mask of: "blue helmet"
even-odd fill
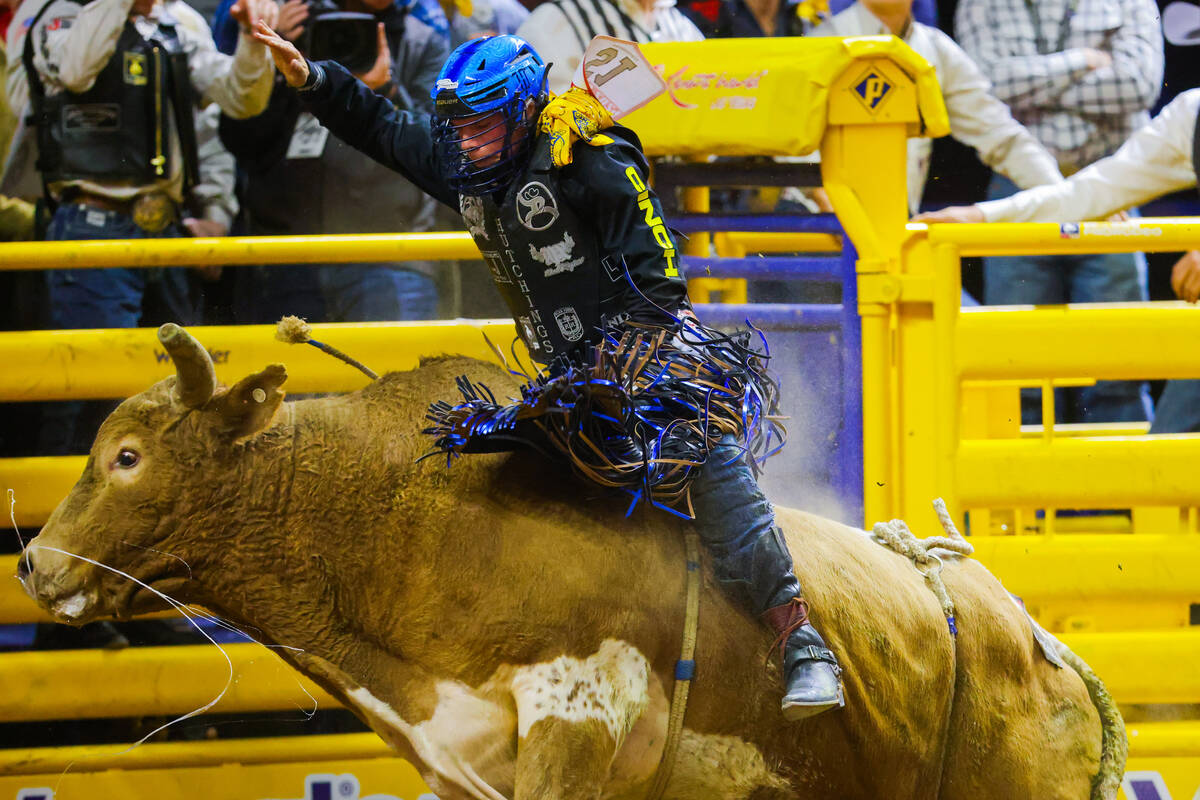
[[[449,186],[460,193],[479,196],[503,188],[515,176],[532,144],[536,115],[526,112],[530,98],[539,104],[545,99],[547,66],[533,48],[523,39],[508,34],[469,40],[454,50],[441,70],[432,93],[435,106],[433,133],[440,167]]]

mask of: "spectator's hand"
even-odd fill
[[[279,10],[277,23],[275,27],[281,37],[295,43],[303,32],[309,16],[309,8],[306,0],[286,0]]]
[[[1105,51],[1093,48],[1083,48],[1088,69],[1093,71],[1111,66],[1113,62],[1111,55]]]
[[[1171,285],[1177,296],[1186,301],[1193,304],[1200,300],[1200,251],[1192,250],[1179,259],[1173,267],[1171,277]]]
[[[220,222],[202,218],[186,217],[182,221],[182,225],[192,237],[220,237],[228,234],[228,229],[226,225]],[[206,282],[216,282],[220,277],[223,270],[223,265],[205,265],[194,267],[197,274]]]
[[[376,90],[391,80],[391,56],[387,41],[385,27],[381,21],[377,26],[377,57],[372,67],[366,72],[357,76],[369,89]]]
[[[969,206],[954,206],[935,211],[922,213],[913,218],[913,222],[938,223],[981,223],[986,221],[982,212],[977,206],[971,205]]]
[[[227,235],[228,229],[223,223],[203,218],[185,217],[182,221],[183,226],[192,237],[218,237]]]
[[[264,22],[260,21],[256,27],[251,30],[254,38],[264,44],[269,50],[277,69],[285,79],[289,86],[296,87],[302,86],[308,78],[309,71],[306,59],[301,55],[294,44],[281,37]]]
[[[614,125],[613,117],[590,93],[573,85],[567,92],[553,97],[543,110],[538,121],[538,131],[550,135],[552,160],[555,167],[561,167],[571,164],[573,160],[572,148],[576,141],[582,141],[593,146],[601,146],[612,143],[613,139],[599,132]]]
[[[236,20],[244,31],[253,32],[261,21],[266,23],[268,27],[274,26],[277,22],[279,10],[274,0],[237,0],[229,10],[231,17]]]
[[[1127,211],[1122,210],[1115,213],[1106,218],[1106,221],[1110,223],[1118,223],[1129,222],[1131,218]]]
[[[129,14],[130,18],[142,17],[149,15],[156,4],[157,0],[135,0]]]

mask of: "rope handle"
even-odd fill
[[[974,548],[958,530],[942,499],[937,497],[933,504],[946,536],[917,539],[903,520],[895,519],[885,523],[876,523],[873,529],[874,536],[884,545],[912,561],[916,569],[923,577],[935,595],[946,618],[951,635],[957,636],[956,610],[941,577],[944,561],[932,550],[939,549],[965,556],[973,554]]]
[[[651,789],[646,796],[646,800],[660,800],[671,777],[684,721],[691,681],[695,674],[694,656],[697,637],[700,588],[700,562],[699,539],[697,534],[690,532],[685,535],[687,579],[685,623],[680,657],[675,666],[675,681],[668,721],[666,742]]]

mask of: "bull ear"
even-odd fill
[[[209,409],[222,416],[224,430],[235,439],[243,439],[255,435],[269,425],[285,395],[279,387],[287,380],[287,374],[283,365],[273,364],[258,373],[246,377],[211,402]]]
[[[184,329],[173,323],[168,323],[161,326],[158,331],[158,339],[170,356],[176,368],[177,377],[176,392],[179,401],[188,408],[199,408],[207,403],[212,397],[217,384],[214,368],[209,354],[199,342]]]

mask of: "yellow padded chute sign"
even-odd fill
[[[840,124],[907,123],[909,136],[941,136],[949,133],[949,123],[933,67],[905,43],[894,37],[814,38],[808,37],[752,38],[640,45],[645,55],[666,80],[667,92],[621,121],[638,132],[647,153],[687,155],[802,155],[816,150],[830,121]],[[835,84],[845,85],[846,101],[856,100],[862,119],[830,119],[830,91]],[[853,103],[841,102],[837,108],[854,108]],[[838,79],[852,72],[849,83]]]

